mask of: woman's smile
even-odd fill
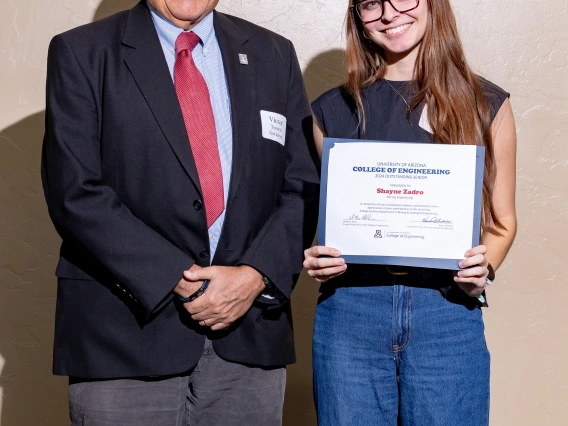
[[[412,24],[413,23],[407,23],[401,25],[383,30],[381,32],[385,34],[390,38],[400,37],[401,36],[406,33]]]

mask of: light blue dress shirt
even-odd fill
[[[192,50],[192,56],[196,66],[202,74],[206,82],[209,91],[215,122],[223,179],[225,209],[227,205],[232,165],[232,129],[230,97],[220,49],[215,33],[213,23],[213,13],[211,12],[191,30],[200,37],[200,43]],[[176,26],[162,16],[153,8],[149,5],[152,17],[169,69],[173,81],[174,78],[174,66],[176,58],[175,47],[175,42],[177,38],[184,30]],[[219,240],[225,217],[226,208],[209,229],[210,255],[210,261],[213,259]]]

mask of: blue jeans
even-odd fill
[[[490,358],[485,341],[482,314],[479,308],[472,309],[446,300],[436,288],[414,287],[409,283],[402,285],[341,287],[320,296],[316,313],[313,342],[314,389],[319,426],[401,425],[406,426],[487,426],[489,421],[489,376]]]

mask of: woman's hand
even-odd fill
[[[344,273],[347,267],[344,260],[338,256],[342,255],[339,250],[333,248],[322,246],[314,246],[304,251],[305,259],[303,265],[307,270],[309,275],[321,283],[325,282],[331,278],[338,276]],[[320,257],[318,256],[330,256],[328,257]]]
[[[465,293],[472,297],[477,297],[481,295],[486,285],[486,280],[489,272],[488,267],[488,262],[485,256],[487,249],[485,245],[480,245],[469,250],[465,254],[465,259],[460,262],[459,267],[463,269],[454,273],[454,280]]]

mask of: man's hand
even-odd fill
[[[243,265],[238,267],[229,267],[213,266],[184,272],[184,278],[190,282],[200,283],[207,278],[211,281],[205,293],[192,302],[185,304],[186,309],[191,315],[193,320],[197,321],[203,326],[216,330],[226,329],[249,310],[256,297],[264,290],[265,286],[260,273],[250,266]]]
[[[186,298],[193,294],[200,288],[203,283],[202,281],[189,281],[183,277],[176,286],[173,291],[182,297]],[[194,264],[190,269],[184,272],[184,274],[192,271],[196,271],[202,269],[198,264]]]

